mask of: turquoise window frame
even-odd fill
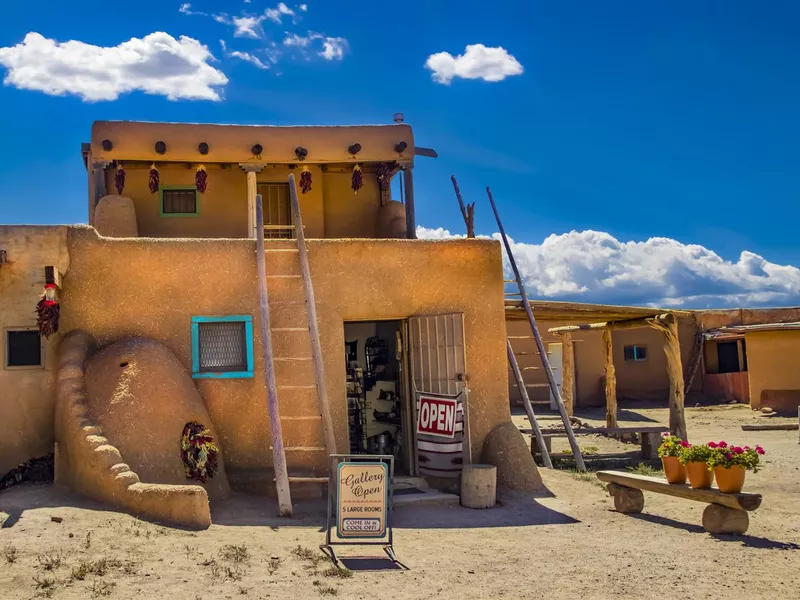
[[[229,316],[193,316],[191,324],[192,368],[192,379],[231,379],[254,378],[253,336],[252,315],[231,315]],[[247,371],[232,371],[214,372],[200,371],[199,327],[200,323],[217,323],[220,322],[243,322],[245,326],[245,336]]]
[[[195,186],[189,185],[163,185],[159,187],[159,204],[160,216],[168,218],[193,217],[198,217],[200,214],[200,195]],[[165,190],[193,191],[195,194],[195,211],[192,213],[164,213],[164,199],[163,195]]]

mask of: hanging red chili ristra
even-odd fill
[[[376,173],[378,182],[382,185],[388,184],[391,178],[390,174],[393,167],[395,163],[378,163],[376,167]]]
[[[115,174],[115,186],[118,194],[121,195],[123,192],[125,186],[126,174],[124,170],[121,162],[117,164],[117,168]]]
[[[149,189],[152,194],[158,193],[160,186],[160,181],[159,172],[154,162],[149,171]]]
[[[363,186],[363,172],[359,164],[354,165],[351,180],[351,186],[356,195]]]
[[[60,308],[57,301],[47,300],[46,295],[43,293],[36,307],[37,319],[37,326],[41,334],[47,339],[59,330],[59,324]]]
[[[299,185],[302,193],[305,194],[311,191],[312,187],[312,177],[311,173],[308,168],[309,167],[304,166],[301,172],[300,177],[300,181]]]
[[[207,173],[204,166],[202,164],[197,168],[195,180],[196,188],[199,193],[205,193],[207,186]]]

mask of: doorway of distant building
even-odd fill
[[[257,186],[258,192],[262,197],[262,202],[264,226],[264,239],[291,239],[295,237],[288,183],[262,183]]]

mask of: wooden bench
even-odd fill
[[[611,428],[605,427],[578,429],[573,430],[576,435],[582,435],[597,434],[624,438],[626,436],[637,436],[640,442],[642,457],[647,460],[654,460],[658,459],[657,450],[661,442],[661,435],[670,429],[665,426],[628,426]],[[541,429],[548,453],[552,455],[552,437],[566,437],[566,432],[562,429]],[[531,435],[531,453],[534,458],[540,453],[536,439],[531,429],[521,429],[522,433]],[[599,458],[608,458],[607,454]]]
[[[710,533],[744,533],[749,525],[748,511],[755,511],[760,505],[763,497],[759,494],[747,493],[732,494],[720,492],[717,488],[701,489],[693,489],[686,484],[670,484],[664,479],[616,471],[600,471],[595,474],[602,481],[607,483],[608,492],[614,499],[615,509],[622,513],[640,513],[645,505],[642,490],[708,503],[703,513],[702,524],[705,530]]]

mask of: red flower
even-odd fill
[[[758,444],[756,447],[756,452],[760,455],[766,454],[765,453],[765,452],[762,447],[761,448]]]
[[[727,448],[728,446],[728,444],[724,441],[722,441],[718,443],[718,447],[723,448]]]
[[[712,441],[707,444],[709,448],[716,448],[717,446],[717,444],[716,443]]]
[[[735,454],[739,455],[744,453],[744,449],[738,446],[737,446],[732,449]]]
[[[728,460],[732,460],[733,458],[732,454],[728,453],[726,455],[726,459]]]
[[[690,446],[690,444],[685,440],[681,440],[680,443],[681,446],[685,448]]]

